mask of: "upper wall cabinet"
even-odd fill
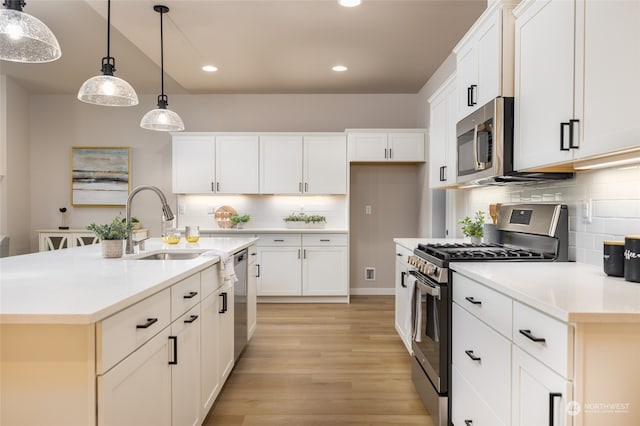
[[[458,109],[457,120],[462,119],[497,96],[513,96],[513,17],[512,13],[513,5],[511,1],[494,1],[479,18],[454,49],[456,56],[457,66],[456,70],[457,76]]]
[[[316,135],[268,135],[260,136],[260,192],[267,194],[346,194],[347,177],[346,138],[344,134],[318,134]]]
[[[172,165],[173,193],[202,193],[239,194],[257,194],[259,189],[258,180],[258,137],[251,135],[205,135],[181,134],[172,136]]]
[[[431,188],[442,188],[456,183],[456,143],[457,103],[456,75],[452,74],[442,85],[429,100],[430,108],[429,147],[429,183]]]
[[[537,168],[637,147],[640,124],[636,117],[636,100],[640,98],[640,57],[637,52],[640,44],[640,2],[624,0],[599,1],[583,0],[551,0],[546,2],[526,0],[514,11],[516,18],[515,140],[514,163],[517,170]]]
[[[349,162],[382,162],[386,161],[399,162],[425,162],[425,138],[424,130],[420,129],[414,129],[410,130],[368,131],[348,131]]]

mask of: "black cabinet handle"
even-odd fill
[[[402,257],[402,254],[400,253],[396,253],[396,254],[398,257]]]
[[[466,300],[471,303],[475,305],[481,305],[482,303],[481,301],[477,300],[473,297],[469,296],[470,297],[465,297],[465,301]]]
[[[477,95],[476,94],[477,85],[473,84],[472,86],[471,84],[471,106],[473,106],[477,104],[477,98],[476,100]]]
[[[387,148],[385,148],[385,154],[384,155],[386,160],[388,158],[387,153]]]
[[[531,330],[529,329],[521,329],[520,328],[519,333],[523,335],[529,339],[535,342],[542,343],[546,342],[546,338],[535,337],[535,336],[531,334]]]
[[[579,147],[579,143],[575,141],[579,139],[578,130],[575,129],[575,127],[579,122],[579,120],[575,119],[570,119],[569,121],[570,133],[569,149],[578,149]]]
[[[183,296],[184,299],[190,299],[194,297],[199,293],[195,291],[192,291]]]
[[[173,360],[169,361],[169,365],[177,365],[178,361],[178,351],[177,340],[177,336],[169,336],[169,341],[170,339],[173,343]]]
[[[389,159],[392,159],[393,158],[392,153],[392,148],[389,148]]]
[[[446,181],[446,170],[447,166],[441,166],[439,169],[439,175],[440,173],[439,179],[441,182]]]
[[[260,264],[256,264],[256,266],[257,272],[256,277],[260,277]]]
[[[194,322],[198,319],[198,315],[191,315],[189,319],[185,320],[184,319],[184,323],[188,323],[189,324]]]
[[[158,319],[156,318],[147,318],[147,322],[144,324],[140,324],[136,325],[136,328],[139,329],[144,329],[148,328],[152,325],[158,321]]]
[[[476,357],[473,350],[465,350],[466,355],[472,360],[475,361],[479,362],[481,361],[481,357]]]
[[[464,420],[465,425],[467,426],[471,426],[473,425],[473,421],[471,420]]]
[[[272,241],[277,242],[284,242],[284,239],[275,239]]]
[[[320,242],[329,242],[332,240],[328,239],[320,239]]]
[[[305,182],[304,187],[304,192],[308,192],[308,182]]]
[[[549,426],[554,426],[554,401],[556,397],[562,397],[562,393],[549,393]]]
[[[403,288],[407,288],[406,284],[405,283],[405,278],[407,274],[407,272],[403,271],[401,273],[401,285]]]
[[[211,192],[215,192],[214,182],[211,182]]]
[[[569,146],[565,146],[565,127],[570,129],[569,130],[569,138],[571,131],[571,127],[569,122],[561,122],[560,125],[560,150],[563,151],[567,151],[571,150]]]
[[[221,313],[226,313],[227,311],[227,292],[224,292],[219,295],[222,297],[222,309],[218,312]]]
[[[472,89],[470,85],[467,89],[467,106],[473,106],[471,98],[471,93]]]
[[[216,191],[219,192],[220,190],[220,186],[219,182],[216,182]]]

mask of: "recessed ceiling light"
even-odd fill
[[[357,6],[361,4],[361,0],[338,0],[338,4],[344,7],[353,7]]]
[[[206,72],[214,72],[218,70],[218,68],[212,65],[206,65],[202,67],[202,70]]]
[[[332,67],[332,70],[336,72],[344,72],[348,70],[348,69],[346,66],[342,65],[336,65]]]

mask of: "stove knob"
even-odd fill
[[[429,275],[433,275],[436,270],[436,266],[432,264],[428,264],[426,273]]]

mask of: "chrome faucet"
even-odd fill
[[[174,219],[174,215],[171,210],[168,204],[165,196],[161,190],[154,186],[148,185],[141,185],[133,189],[128,196],[126,204],[126,222],[128,229],[128,233],[125,252],[127,254],[132,254],[134,245],[132,236],[131,223],[131,203],[134,196],[139,192],[143,190],[152,190],[158,195],[161,201],[162,205],[163,219],[167,221]]]

